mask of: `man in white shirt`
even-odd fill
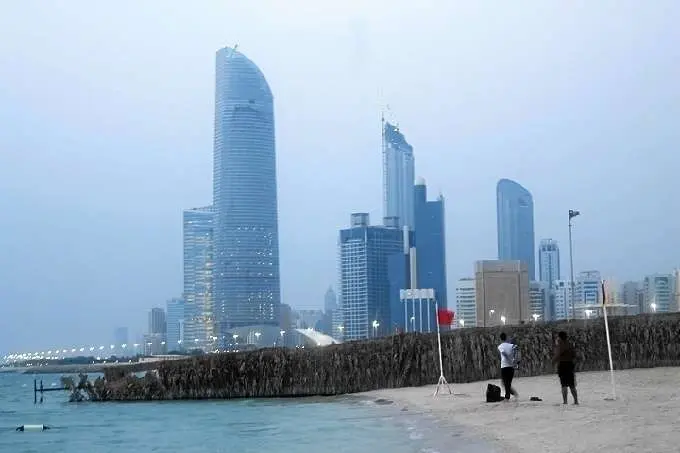
[[[500,338],[502,342],[498,347],[500,353],[501,365],[501,377],[505,393],[505,400],[509,400],[511,395],[518,397],[518,393],[512,387],[512,379],[513,381],[516,362],[516,350],[517,346],[507,341],[507,336],[505,333],[501,333]]]

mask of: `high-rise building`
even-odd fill
[[[666,313],[676,310],[675,293],[675,276],[672,274],[654,274],[645,277],[643,282],[644,304],[643,308],[645,313]]]
[[[621,291],[621,300],[622,304],[626,305],[630,314],[637,314],[644,313],[644,294],[640,281],[628,281],[623,283]]]
[[[149,313],[148,320],[148,333],[144,337],[144,350],[146,355],[156,355],[166,353],[166,335],[167,331],[166,314],[164,308],[152,308]]]
[[[543,282],[551,286],[553,281],[561,279],[560,264],[560,253],[557,241],[550,239],[541,239],[539,246],[538,260],[539,274],[539,281]]]
[[[532,196],[529,191],[516,182],[508,179],[501,179],[497,184],[497,225],[498,247],[498,259],[503,261],[518,260],[526,264],[530,281],[535,281],[535,263],[534,214],[534,205]]]
[[[166,317],[166,311],[162,308],[152,308],[149,313],[148,322],[148,334],[166,334],[167,330]]]
[[[529,280],[526,262],[517,260],[512,261],[490,260],[475,262],[475,276],[476,298],[477,326],[484,327],[502,325],[517,325],[528,321],[532,318],[529,308]]]
[[[586,319],[593,316],[599,316],[601,312],[602,280],[600,272],[594,270],[580,272],[576,277],[574,291],[574,311],[576,318]]]
[[[383,121],[382,141],[383,161],[383,209],[385,218],[392,218],[396,220],[400,228],[407,227],[412,230],[414,226],[414,218],[415,214],[414,199],[415,166],[413,148],[406,140],[404,136],[400,131],[398,126],[393,125],[387,121]]]
[[[167,328],[166,342],[167,342],[167,351],[178,351],[182,349],[182,342],[184,330],[184,300],[181,298],[174,298],[167,301],[166,306],[166,310],[167,318],[166,322]]]
[[[427,201],[427,189],[424,179],[420,178],[414,188],[415,196],[415,232],[417,280],[417,288],[434,288],[439,307],[446,308],[448,304],[447,295],[447,283],[446,268],[445,223],[444,200],[441,195],[434,201]]]
[[[324,299],[324,311],[327,313],[332,313],[337,307],[337,296],[335,292],[332,287],[329,287],[325,294]]]
[[[551,312],[549,319],[552,321],[556,321],[568,319],[571,315],[571,302],[572,300],[571,295],[572,291],[571,282],[568,280],[555,280],[553,283],[551,292],[553,296],[549,309]]]
[[[114,331],[113,339],[117,349],[122,349],[126,348],[122,345],[127,345],[129,341],[129,331],[127,327],[117,327]]]
[[[216,322],[218,327],[217,337],[223,338],[231,328],[260,325],[278,326],[280,311],[280,282],[274,109],[272,92],[261,70],[243,54],[231,48],[223,48],[216,53],[216,71],[213,200],[216,213],[216,227],[214,237],[214,298]]]
[[[550,287],[549,284],[541,281],[533,281],[529,283],[529,303],[530,319],[534,321],[541,321],[550,320],[550,316],[552,316],[550,308],[548,304],[550,291]]]
[[[456,316],[459,327],[477,327],[476,295],[475,278],[462,278],[458,280],[456,291]]]
[[[382,226],[370,226],[369,215],[365,213],[356,213],[351,215],[351,227],[340,231],[339,238],[340,301],[338,309],[342,316],[334,320],[335,328],[340,332],[337,336],[342,337],[345,341],[363,339],[384,335],[392,332],[391,319],[390,285],[388,273],[388,260],[390,256],[403,253],[403,235],[401,229]]]
[[[212,343],[210,338],[215,335],[213,282],[214,262],[214,247],[215,214],[212,206],[192,209],[183,211],[183,263],[184,283],[183,288],[184,310],[184,330],[181,338],[183,348],[208,350]],[[176,348],[177,344],[171,344],[170,349]]]

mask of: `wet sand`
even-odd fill
[[[433,417],[444,433],[457,431],[462,425],[468,434],[490,442],[501,451],[509,453],[568,453],[591,452],[605,453],[675,452],[680,448],[680,368],[653,368],[615,371],[617,400],[608,401],[612,394],[609,372],[578,373],[577,378],[580,406],[574,406],[570,396],[568,406],[563,405],[557,376],[517,377],[513,385],[519,393],[519,400],[499,403],[485,403],[486,385],[490,382],[500,385],[499,381],[489,381],[451,385],[454,395],[450,396],[446,388],[442,388],[438,397],[433,399],[434,386],[381,390],[363,394],[368,397],[392,400],[406,410],[425,413]],[[529,401],[532,396],[542,398],[539,402]],[[455,436],[449,439],[455,452]]]

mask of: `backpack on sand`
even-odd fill
[[[486,402],[490,403],[491,402],[498,402],[502,401],[501,390],[502,389],[498,386],[493,384],[488,384],[486,394]]]

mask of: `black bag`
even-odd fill
[[[502,401],[501,390],[502,389],[498,386],[493,384],[488,384],[486,394],[486,402],[490,403],[491,402],[498,402]]]

